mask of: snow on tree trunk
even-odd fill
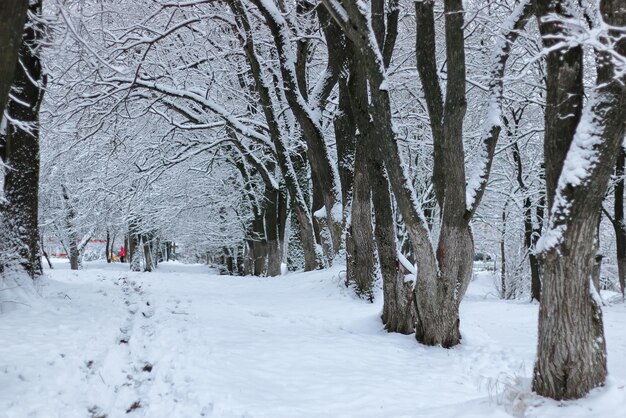
[[[12,98],[8,101],[6,109],[11,121],[2,117],[4,126],[0,130],[0,158],[11,168],[5,172],[4,183],[4,193],[6,200],[0,207],[15,238],[15,242],[25,270],[32,278],[37,274],[39,263],[38,199],[39,189],[39,111],[43,96],[44,79],[39,56],[41,49],[39,44],[41,37],[41,24],[36,20],[41,12],[41,1],[34,1],[29,7],[29,24],[24,28],[17,66],[14,62],[14,72]],[[12,54],[7,50],[9,60]]]
[[[362,298],[373,302],[374,296],[373,288],[376,274],[374,259],[375,254],[372,223],[371,198],[367,161],[367,152],[365,148],[365,138],[362,136],[357,138],[357,146],[355,164],[354,182],[352,192],[350,221],[347,233],[346,244],[348,257],[347,262],[347,275],[346,279],[348,283],[354,285],[356,294]]]
[[[541,395],[557,399],[575,399],[584,396],[592,389],[603,384],[607,375],[606,352],[600,299],[591,282],[595,263],[597,225],[603,199],[613,167],[623,139],[626,108],[626,90],[623,70],[618,72],[612,54],[626,55],[626,39],[615,41],[621,35],[613,29],[604,35],[613,38],[612,52],[597,51],[597,81],[583,109],[582,47],[564,43],[556,45],[560,39],[574,39],[578,35],[570,33],[568,9],[559,1],[548,4],[536,3],[540,27],[545,47],[551,49],[547,58],[547,88],[545,126],[545,158],[549,213],[548,228],[536,246],[545,258],[545,272],[539,316],[539,341],[533,381],[533,389]],[[623,0],[601,1],[600,8],[604,22],[617,28],[626,26],[626,5]]]
[[[545,256],[543,285],[539,316],[539,342],[533,382],[533,387],[539,394],[557,399],[575,399],[586,395],[589,390],[602,384],[606,376],[606,348],[603,333],[602,314],[599,300],[590,282],[593,271],[596,249],[593,238],[595,234],[597,215],[591,215],[586,219],[568,227],[568,233],[559,250],[554,249]]]

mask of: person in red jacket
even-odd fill
[[[120,250],[120,262],[123,263],[125,262],[125,259],[126,251],[124,246],[122,246]]]

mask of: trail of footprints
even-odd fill
[[[151,319],[154,314],[154,309],[142,287],[142,285],[125,277],[120,277],[116,284],[120,286],[128,314],[120,328],[120,332],[114,342],[115,346],[108,350],[101,362],[97,364],[92,360],[88,360],[85,364],[88,379],[100,378],[112,393],[112,400],[108,408],[97,405],[88,408],[88,418],[107,418],[110,413],[123,410],[128,414],[146,407],[145,401],[147,392],[153,382],[152,371],[156,366],[151,360],[146,358],[146,349],[154,333],[154,326]],[[106,382],[102,376],[101,370],[106,364],[107,356],[120,355],[120,350],[126,364],[117,364],[121,368],[115,382]]]

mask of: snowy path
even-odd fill
[[[119,265],[99,265],[77,273],[61,269],[49,271],[41,304],[0,314],[0,417],[258,417],[506,417],[512,415],[534,417],[623,417],[626,413],[626,334],[626,306],[609,306],[605,311],[611,377],[607,386],[581,401],[563,403],[551,402],[532,395],[528,388],[536,341],[536,305],[520,302],[501,302],[492,295],[488,276],[474,281],[462,306],[463,345],[451,350],[419,346],[412,337],[385,333],[378,319],[380,303],[370,304],[354,299],[335,276],[339,270],[292,275],[274,279],[238,278],[210,275],[206,267],[164,264],[153,274],[129,273]]]

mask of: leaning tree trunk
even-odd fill
[[[39,54],[41,50],[39,43],[41,39],[41,26],[36,19],[41,12],[41,1],[35,1],[29,7],[31,20],[24,30],[18,63],[10,72],[14,73],[12,98],[8,102],[6,110],[13,120],[19,121],[19,125],[6,120],[6,130],[0,134],[0,156],[11,169],[6,171],[4,181],[4,193],[6,201],[0,208],[9,225],[25,270],[32,278],[37,274],[39,263],[38,234],[39,152],[39,111],[43,96],[43,87],[44,81]],[[11,51],[7,51],[9,60],[13,60]],[[0,7],[12,9],[11,5],[4,5]],[[4,61],[6,57],[2,56],[0,60]],[[13,22],[8,27],[14,27]],[[18,15],[16,20],[21,21]],[[3,78],[2,83],[6,82]]]
[[[546,71],[547,87],[545,127],[545,151],[547,191],[550,212],[549,227],[540,243],[545,259],[545,273],[539,315],[539,341],[532,388],[539,394],[556,399],[573,399],[582,397],[592,389],[603,384],[607,375],[606,352],[600,301],[591,281],[596,255],[596,229],[601,206],[611,173],[624,136],[626,105],[625,77],[616,73],[611,53],[597,52],[597,83],[590,95],[582,112],[583,80],[582,72],[583,52],[581,46],[554,48],[556,40],[578,36],[567,25],[559,24],[559,20],[542,18],[549,15],[570,19],[564,10],[570,10],[559,1],[547,3],[536,1],[538,18],[544,45],[552,51],[548,54]],[[622,31],[626,25],[626,2],[622,0],[602,0],[599,6],[605,23]],[[610,29],[609,34],[614,42],[614,52],[626,56],[626,39],[620,39],[621,33]],[[581,169],[574,177],[568,170],[568,158]]]
[[[375,236],[381,274],[383,281],[383,307],[382,320],[387,331],[409,334],[414,331],[416,319],[414,306],[415,306],[414,280],[406,281],[401,271],[397,253],[397,247],[396,228],[388,177],[384,167],[384,162],[380,154],[376,152],[377,146],[377,139],[372,135],[364,135],[367,142],[369,175],[372,194],[372,203],[375,215]],[[397,37],[399,14],[398,1],[392,1],[388,3],[388,12],[385,14],[385,0],[373,0],[371,7],[372,28],[383,60],[384,67],[388,68],[390,64]],[[360,75],[362,79],[366,77],[364,64],[354,60],[351,64],[351,74]],[[367,128],[366,133],[374,130]],[[410,249],[406,253],[410,257]],[[359,76],[354,81],[358,83]]]

